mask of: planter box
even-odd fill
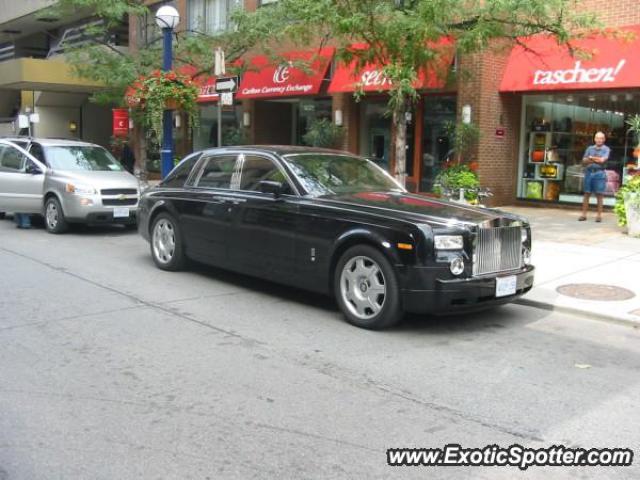
[[[628,193],[624,198],[627,222],[628,232],[629,235],[635,237],[640,237],[640,193]]]

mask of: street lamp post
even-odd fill
[[[178,24],[180,19],[178,11],[173,7],[169,5],[165,5],[158,9],[155,17],[156,23],[163,31],[163,71],[168,71],[172,69],[172,37],[174,29]],[[166,177],[173,167],[173,135],[172,110],[164,110],[163,117],[163,142],[161,150],[161,173],[162,179]]]

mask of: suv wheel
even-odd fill
[[[403,313],[400,300],[400,292],[395,272],[391,264],[383,254],[373,247],[366,245],[358,245],[347,250],[342,256],[337,264],[334,277],[334,292],[339,306],[348,322],[359,327],[370,329],[380,329],[387,328],[397,323],[402,319]]]
[[[44,217],[46,230],[50,233],[57,234],[63,233],[67,231],[69,226],[68,222],[66,221],[62,207],[59,201],[56,197],[52,196],[45,201],[45,213]]]
[[[184,267],[185,261],[179,227],[174,217],[167,213],[160,213],[154,220],[151,231],[151,239],[150,244],[152,257],[156,265],[161,269],[169,271],[176,271],[180,270]]]

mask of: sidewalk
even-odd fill
[[[532,225],[533,245],[532,258],[537,270],[534,288],[520,301],[538,307],[568,311],[608,320],[633,324],[640,328],[640,239],[627,236],[623,228],[618,227],[614,213],[605,213],[602,223],[595,223],[595,212],[591,212],[587,222],[577,222],[579,212],[574,210],[518,207],[505,207],[501,209],[528,217]],[[594,288],[584,284],[600,285]]]

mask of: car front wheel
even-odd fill
[[[339,306],[346,318],[350,323],[359,327],[370,329],[380,329],[387,328],[397,323],[402,319],[403,313],[401,304],[399,287],[394,269],[391,264],[383,254],[373,247],[366,245],[359,245],[350,248],[343,254],[337,264],[334,280],[334,292]]]
[[[58,199],[52,196],[47,199],[45,203],[45,225],[46,229],[49,233],[58,234],[66,232],[68,229],[68,222],[66,221],[62,207]]]
[[[185,261],[179,228],[177,223],[173,216],[167,213],[161,213],[154,219],[151,231],[151,253],[155,264],[161,269],[169,271],[177,271],[184,267]]]

